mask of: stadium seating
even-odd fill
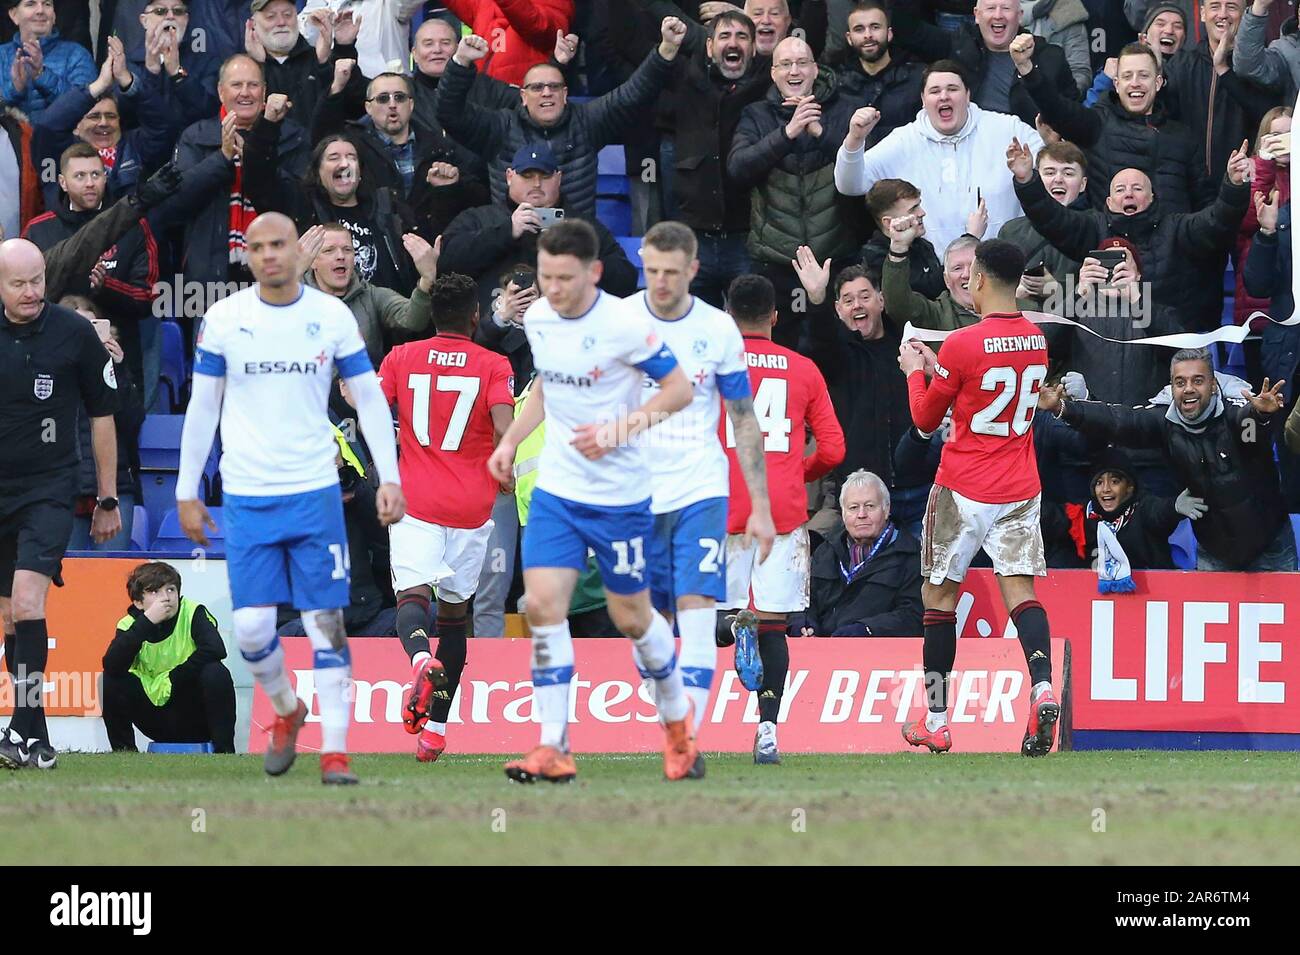
[[[180,443],[184,417],[178,414],[170,415],[147,415],[142,425],[139,438],[140,462],[142,469],[178,469],[180,461]]]
[[[603,147],[598,154],[597,196],[603,198],[625,196],[629,196],[629,184],[626,172],[624,148],[621,144]]]
[[[150,549],[156,553],[190,556],[197,546],[185,536],[180,526],[177,511],[173,508],[165,513],[160,523],[158,532]],[[216,531],[210,529],[206,532],[211,545],[204,549],[208,557],[224,557],[224,525],[223,508],[213,507],[208,510],[216,526]]]
[[[141,504],[134,506],[131,540],[134,549],[144,551],[148,550],[152,539],[150,535],[151,524],[148,509]]]
[[[175,321],[163,321],[162,326],[162,350],[161,373],[157,397],[151,410],[172,413],[181,410],[188,392],[190,374],[184,341],[184,333]]]
[[[597,219],[616,235],[625,235],[631,232],[632,226],[632,215],[630,202],[624,197],[616,197],[604,198],[598,197],[596,201]]]
[[[214,754],[214,747],[211,742],[193,743],[160,743],[151,741],[146,748],[148,753],[180,755]]]

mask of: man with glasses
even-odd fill
[[[177,127],[181,128],[214,115],[221,105],[216,93],[219,60],[190,31],[190,8],[186,0],[148,0],[137,18],[143,31],[141,43],[126,47],[128,65],[134,82],[122,92],[129,106],[146,122],[148,112],[137,100],[141,90],[148,89],[160,97]]]
[[[335,78],[328,95],[320,98],[312,124],[312,142],[319,143],[329,136],[344,133],[355,145],[368,189],[388,188],[407,201],[426,235],[435,236],[462,210],[489,201],[485,164],[474,153],[449,138],[440,127],[425,125],[415,113],[415,85],[410,77],[397,73],[384,73],[371,80],[365,90],[365,115],[358,120],[350,119],[348,88],[357,80],[355,64],[341,59],[335,63]]]
[[[854,219],[861,217],[860,206],[837,194],[834,181],[834,153],[847,132],[854,104],[838,93],[837,77],[829,68],[819,68],[807,43],[791,36],[776,46],[771,71],[774,86],[761,101],[751,104],[742,112],[727,161],[728,174],[737,186],[750,189],[754,211],[747,245],[757,270],[775,286],[779,319],[771,338],[780,345],[796,348],[803,311],[798,279],[792,266],[799,246],[808,246],[819,261],[830,257],[838,268],[849,264],[864,238]]]
[[[661,24],[661,42],[624,85],[586,104],[569,105],[563,73],[551,64],[537,64],[528,70],[520,93],[523,109],[491,110],[468,101],[475,74],[474,63],[488,54],[488,41],[475,35],[463,38],[445,70],[438,99],[437,118],[451,137],[471,148],[489,163],[489,180],[495,201],[505,196],[505,169],[509,158],[528,142],[549,141],[565,177],[565,195],[572,212],[594,218],[599,149],[618,140],[635,124],[649,122],[652,107],[673,71],[672,65],[687,31],[684,23],[676,17],[666,17]]]

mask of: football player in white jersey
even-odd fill
[[[675,614],[681,645],[679,660],[686,691],[692,702],[697,735],[708,715],[708,703],[716,662],[716,602],[726,596],[725,562],[729,485],[727,456],[718,438],[720,413],[724,404],[736,437],[736,452],[753,505],[746,527],[746,542],[758,541],[760,562],[766,558],[776,536],[768,502],[763,437],[754,411],[742,337],[732,317],[688,293],[699,266],[694,232],[681,222],[659,222],[645,234],[641,253],[647,288],[628,300],[650,319],[693,386],[693,400],[685,410],[646,432],[640,442],[649,450],[655,530],[648,558],[653,606],[670,618]],[[647,375],[644,386],[651,390],[657,384]],[[702,758],[693,773],[703,775]]]
[[[664,771],[669,780],[686,778],[696,760],[688,700],[677,663],[671,625],[650,606],[645,556],[653,533],[649,472],[637,434],[690,403],[691,388],[671,351],[663,345],[650,320],[596,286],[601,275],[597,235],[589,223],[573,220],[548,229],[539,239],[537,276],[543,297],[526,311],[523,322],[537,373],[527,401],[488,462],[497,481],[509,480],[517,446],[546,417],[545,439],[522,548],[526,613],[532,635],[532,670],[535,711],[542,724],[540,745],[505,767],[508,777],[520,782],[573,780],[577,768],[569,750],[567,725],[574,653],[567,617],[573,590],[590,550],[595,554],[614,625],[631,639],[656,684],[656,702],[666,735]],[[660,390],[643,403],[642,378],[646,373],[660,383]]]
[[[337,299],[303,284],[298,237],[292,221],[276,212],[258,216],[247,230],[249,266],[258,284],[216,303],[207,311],[198,338],[192,393],[183,428],[177,499],[179,521],[188,538],[207,546],[206,528],[216,527],[198,494],[199,478],[219,422],[224,445],[220,467],[224,490],[225,535],[235,634],[241,653],[277,713],[265,756],[265,771],[272,776],[286,772],[294,762],[296,738],[308,712],[290,684],[275,626],[277,604],[290,603],[298,609],[314,650],[315,684],[320,701],[322,730],[321,781],[332,784],[357,783],[346,753],[350,659],[342,611],[349,599],[349,554],[335,460],[336,446],[326,408],[334,370],[348,385],[381,482],[376,495],[380,522],[391,525],[405,514],[391,417],[352,313]]]

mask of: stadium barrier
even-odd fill
[[[1100,596],[1095,573],[1056,570],[1038,586],[1056,638],[1069,638],[1071,715],[1075,748],[1118,747],[1300,749],[1300,574],[1211,574],[1167,571],[1135,573],[1136,594]],[[792,671],[784,749],[803,746],[803,729],[836,752],[896,748],[897,703],[920,668],[919,640],[819,639],[791,640]],[[95,733],[65,736],[87,749],[103,734],[98,719],[71,719],[99,714],[98,680],[103,652],[127,603],[123,581],[141,558],[70,558],[63,564],[66,587],[53,589],[48,603],[51,641],[46,703],[52,717],[68,724],[93,724]],[[970,730],[953,721],[968,751],[990,712],[988,749],[1014,749],[1023,720],[1024,661],[1014,634],[991,571],[976,570],[964,586],[959,605],[959,671],[989,674],[988,683],[965,688],[975,721]],[[456,749],[463,752],[512,739],[531,742],[534,730],[518,718],[527,711],[528,648],[525,641],[473,641],[458,711],[468,721],[454,731]],[[589,749],[621,744],[656,745],[648,703],[640,697],[624,641],[581,641],[579,651],[580,700],[591,727],[575,726],[575,741]],[[374,713],[359,714],[352,743],[367,749],[373,732],[403,750],[410,742],[394,722],[395,738],[385,735],[392,688],[408,678],[409,668],[396,640],[354,642],[359,705],[366,695]],[[171,561],[184,577],[184,592],[212,609],[232,651],[227,659],[242,694],[237,738],[247,739],[259,702],[248,693],[251,682],[230,637],[230,603],[224,561],[199,557]],[[756,712],[729,668],[729,652],[721,650],[707,745],[749,749]],[[1015,719],[1005,725],[994,695],[1012,693]],[[294,671],[310,670],[306,650],[291,650]],[[9,712],[9,683],[0,679],[0,718]],[[485,714],[504,723],[499,733],[474,718]],[[596,713],[625,717],[622,723],[601,721]]]

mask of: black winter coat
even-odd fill
[[[502,275],[508,275],[518,264],[536,268],[539,233],[526,232],[518,239],[513,238],[511,216],[518,205],[508,200],[465,210],[450,224],[444,234],[439,266],[440,273],[459,272],[475,279],[479,286],[480,330],[492,323],[492,306],[502,284]],[[604,268],[599,286],[614,296],[625,297],[637,290],[637,271],[609,230],[592,216],[584,216],[566,204],[566,218],[583,219],[595,228],[599,241],[599,256]],[[516,382],[521,386],[528,379],[519,366],[515,366]],[[527,370],[531,375],[531,358]]]
[[[640,121],[647,122],[650,110],[676,66],[653,51],[628,82],[609,93],[588,103],[567,105],[555,126],[537,126],[521,103],[510,110],[488,110],[469,102],[468,94],[477,71],[449,61],[441,83],[437,103],[437,118],[450,137],[465,145],[487,161],[493,200],[500,202],[506,195],[505,171],[520,147],[530,142],[548,142],[563,174],[563,187],[574,213],[594,218],[599,149],[620,140],[626,130]]]
[[[519,89],[509,84],[476,70],[467,97],[467,101],[487,109],[512,109],[521,102]],[[437,117],[437,103],[442,77],[428,77],[417,69],[411,74],[415,87],[414,109],[412,121],[430,129],[442,129]]]
[[[1162,497],[1144,496],[1139,491],[1129,503],[1133,510],[1116,535],[1118,542],[1125,553],[1133,570],[1149,570],[1176,569],[1168,539],[1184,517],[1174,509],[1174,499]],[[1077,517],[1085,542],[1084,558],[1090,566],[1097,552],[1097,517],[1088,517],[1083,505],[1069,505],[1066,511],[1072,523]]]
[[[235,166],[221,153],[221,121],[214,117],[191,125],[182,135],[176,149],[176,162],[185,175],[181,193],[171,205],[197,210],[185,218],[183,271],[187,282],[228,282],[231,272],[229,246],[230,190],[235,180]],[[274,209],[268,197],[295,191],[308,162],[310,149],[306,130],[287,119],[277,125],[262,118],[245,135],[245,149],[241,161],[245,194],[263,209]]]
[[[868,138],[865,148],[869,149],[895,129],[914,121],[920,108],[925,65],[903,54],[894,55],[891,51],[891,63],[876,75],[868,75],[861,67],[856,58],[838,72],[839,94],[851,102],[855,109],[870,105],[880,111],[882,116]]]
[[[918,636],[923,633],[919,544],[911,535],[900,529],[895,540],[882,548],[871,561],[846,583],[843,570],[849,563],[847,531],[823,542],[811,559],[810,606],[805,625],[812,627],[818,636],[830,636],[848,628],[848,635],[864,636],[854,625],[867,627],[871,636],[884,637]]]
[[[1230,155],[1245,140],[1252,146],[1264,113],[1282,102],[1277,94],[1240,77],[1231,69],[1222,76],[1216,78],[1207,37],[1196,43],[1186,45],[1163,65],[1165,80],[1163,96],[1172,118],[1181,120],[1202,143],[1209,141],[1208,158],[1202,145],[1201,153],[1208,166],[1202,172],[1212,181],[1223,175]],[[1214,91],[1213,113],[1211,118],[1210,101],[1212,87]]]
[[[844,460],[832,473],[840,479],[861,468],[874,472],[889,487],[895,487],[893,450],[911,424],[906,378],[898,367],[899,337],[882,317],[885,333],[881,338],[869,341],[842,325],[829,299],[820,305],[808,304],[808,315],[812,345],[809,355],[823,373],[836,414],[844,433],[846,450]]]
[[[909,284],[912,290],[932,301],[937,300],[947,289],[944,279],[943,264],[933,245],[924,236],[913,240],[908,256],[909,272]],[[862,264],[878,278],[872,280],[878,285],[890,247],[890,241],[878,227],[861,250]]]
[[[277,93],[285,93],[292,105],[287,117],[307,128],[310,124],[319,98],[327,95],[332,85],[335,61],[342,59],[356,60],[358,56],[355,45],[336,44],[328,61],[324,65],[318,62],[314,46],[301,36],[282,64],[268,53],[262,66],[267,96]]]
[[[1269,433],[1276,416],[1260,418],[1249,405],[1229,405],[1198,434],[1166,419],[1166,405],[1133,409],[1116,405],[1067,400],[1061,419],[1092,436],[1128,447],[1163,449],[1179,482],[1207,504],[1208,512],[1193,524],[1199,546],[1229,566],[1246,567],[1271,543],[1289,518],[1283,501]]]
[[[1152,181],[1154,192],[1165,212],[1186,212],[1203,208],[1213,200],[1215,187],[1222,173],[1206,176],[1203,144],[1186,124],[1170,119],[1160,98],[1150,115],[1136,116],[1124,110],[1114,89],[1108,91],[1096,105],[1087,108],[1072,98],[1063,97],[1045,75],[1036,69],[1023,78],[1025,86],[1040,109],[1045,122],[1084,151],[1087,158],[1088,197],[1093,207],[1104,210],[1112,177],[1122,169],[1135,168],[1145,172]]]
[[[411,128],[415,138],[415,169],[410,193],[406,194],[404,181],[388,149],[367,116],[360,121],[346,119],[346,90],[343,94],[323,96],[318,103],[312,126],[312,143],[318,143],[329,134],[344,134],[356,146],[362,169],[362,178],[371,190],[389,189],[409,205],[426,238],[431,242],[462,210],[489,202],[486,165],[474,153],[449,139],[438,126],[429,127],[413,119]],[[456,183],[435,188],[426,182],[430,166],[437,162],[450,163],[458,168],[460,177]]]
[[[1269,312],[1275,322],[1281,322],[1291,317],[1294,311],[1294,295],[1292,289],[1291,222],[1291,206],[1288,201],[1279,210],[1277,231],[1270,236],[1257,231],[1253,237],[1243,274],[1244,283],[1248,294],[1259,297],[1272,297]],[[1273,381],[1284,380],[1288,408],[1292,404],[1296,389],[1294,377],[1300,358],[1300,326],[1281,325],[1269,322],[1262,331],[1261,372]]]
[[[1106,237],[1119,236],[1129,239],[1139,250],[1143,283],[1150,283],[1154,304],[1154,324],[1182,331],[1207,331],[1219,326],[1222,310],[1222,277],[1224,264],[1249,201],[1249,184],[1236,185],[1223,178],[1215,203],[1197,213],[1167,213],[1158,199],[1142,212],[1130,216],[1099,210],[1080,211],[1062,206],[1048,194],[1036,173],[1029,183],[1015,185],[1015,191],[1031,224],[1065,256],[1080,261]],[[1131,329],[1129,337],[1144,337],[1157,333],[1151,329]]]
[[[987,70],[988,51],[977,28],[966,24],[959,32],[952,32],[927,23],[913,10],[900,6],[895,8],[891,21],[895,45],[912,53],[921,61],[930,63],[942,59],[953,59],[964,67],[968,75],[972,100],[982,108],[992,108],[979,101],[978,92],[983,84]],[[1041,37],[1036,37],[1032,58],[1036,71],[1041,70],[1063,98],[1078,99],[1078,89],[1062,49]],[[1018,72],[1013,71],[1010,94],[1011,113],[1032,127],[1039,109]]]
[[[750,229],[750,189],[733,181],[727,170],[727,159],[742,112],[749,104],[761,101],[771,87],[770,58],[756,55],[746,73],[734,83],[722,78],[702,48],[689,59],[674,86],[665,97],[675,117],[675,163],[673,185],[680,220],[700,232],[742,232]]]

